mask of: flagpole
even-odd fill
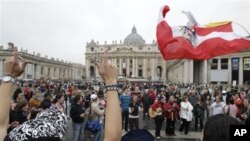
[[[240,24],[236,22],[232,22],[235,24],[239,25],[243,30],[247,32],[248,36],[250,36],[250,34],[248,30],[243,26]]]

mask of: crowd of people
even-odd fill
[[[73,137],[73,141],[82,141],[86,139],[83,133],[87,130],[91,131],[91,137],[93,141],[102,141],[104,136],[104,140],[117,141],[121,139],[121,128],[126,132],[139,129],[139,120],[141,115],[143,120],[148,119],[154,120],[155,126],[155,135],[156,139],[162,138],[161,132],[163,125],[166,125],[164,133],[168,136],[175,136],[176,126],[180,132],[189,133],[190,124],[193,120],[195,130],[204,130],[203,135],[203,141],[209,141],[212,133],[210,133],[212,129],[211,124],[215,124],[219,118],[222,122],[217,125],[228,123],[236,124],[250,124],[250,87],[244,85],[237,87],[228,87],[221,85],[203,84],[199,85],[195,84],[177,84],[171,83],[155,85],[143,82],[127,82],[117,87],[117,69],[106,61],[101,64],[97,64],[99,72],[106,84],[105,87],[100,86],[98,90],[95,90],[90,83],[79,84],[74,82],[45,81],[23,82],[15,83],[15,89],[13,84],[3,82],[0,86],[1,91],[0,103],[2,107],[0,114],[5,116],[0,117],[0,123],[1,127],[0,133],[5,141],[20,141],[31,140],[35,138],[42,140],[62,140],[68,128],[68,121],[72,120]],[[178,128],[176,124],[177,120],[181,123]],[[19,70],[20,72],[14,75],[19,76],[23,70]],[[227,134],[228,128],[221,134]],[[13,88],[15,93],[11,94]],[[12,75],[14,71],[9,71]]]
[[[72,119],[73,133],[74,141],[84,140],[83,133],[84,129],[84,123],[88,126],[94,123],[89,121],[96,121],[95,123],[99,125],[93,133],[92,141],[99,141],[103,140],[106,141],[121,140],[121,130],[116,130],[115,128],[121,128],[121,118],[116,83],[118,75],[117,72],[117,68],[108,62],[107,58],[107,54],[104,55],[105,59],[101,63],[97,65],[99,73],[106,84],[105,99],[98,98],[97,94],[103,95],[103,91],[99,91],[98,93],[93,92],[91,93],[81,91],[84,89],[92,92],[94,88],[88,85],[84,85],[85,87],[80,86],[72,82],[64,83],[66,82],[37,81],[25,83],[19,82],[15,82],[15,79],[23,73],[27,62],[21,62],[21,58],[18,55],[17,48],[14,48],[12,57],[6,58],[4,70],[5,74],[2,78],[0,86],[0,140],[9,141],[41,141],[45,140],[54,141],[61,141],[64,139],[65,133],[68,129],[68,121]],[[103,139],[103,127],[105,121],[104,137]],[[104,111],[106,119],[104,120]],[[94,128],[90,126],[89,130]],[[69,109],[70,113],[66,113]]]
[[[124,123],[124,130],[127,131],[128,129],[128,124],[135,124],[138,129],[138,120],[139,116],[137,107],[141,107],[143,114],[143,120],[148,114],[155,122],[155,137],[160,139],[161,135],[160,132],[163,124],[166,125],[164,133],[168,136],[175,136],[175,126],[176,121],[181,121],[180,127],[178,127],[180,132],[184,132],[184,134],[188,134],[190,124],[193,120],[194,124],[194,128],[197,132],[197,130],[202,131],[206,122],[208,118],[215,115],[224,114],[237,119],[240,123],[245,124],[250,124],[250,95],[249,86],[243,84],[240,88],[232,87],[228,88],[227,86],[219,85],[207,85],[209,84],[201,85],[193,84],[185,85],[181,84],[181,85],[172,84],[168,84],[162,85],[162,87],[158,89],[153,88],[148,86],[138,87],[137,84],[133,85],[130,91],[125,88],[123,92],[120,97],[121,104],[122,108],[122,115]],[[129,121],[134,121],[129,119],[136,113],[137,120],[133,122],[126,122]],[[136,112],[133,112],[129,109],[135,109]],[[130,131],[134,129],[131,125]],[[138,94],[138,89],[140,91]],[[136,105],[133,103],[137,103]],[[165,124],[162,122],[166,122]]]

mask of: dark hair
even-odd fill
[[[229,101],[230,104],[234,104],[234,98],[232,96]]]
[[[60,98],[64,96],[63,94],[59,93],[59,95],[58,93],[53,101],[54,104],[57,103]]]
[[[44,110],[45,109],[49,108],[52,104],[50,100],[46,99],[45,99],[41,102],[41,106]]]
[[[48,96],[52,97],[53,96],[49,93],[46,93],[44,96],[44,98],[47,98]]]
[[[188,96],[187,95],[183,95],[182,100],[182,101],[186,101],[184,100],[188,98]]]
[[[158,97],[158,101],[160,101],[165,98],[161,95],[159,96]]]
[[[37,115],[39,113],[39,109],[38,109],[34,107],[30,110],[31,117],[30,118],[30,119],[34,119]]]
[[[132,97],[130,100],[129,107],[134,107],[134,101]]]
[[[28,101],[24,99],[24,100],[19,101],[16,105],[15,107],[15,111],[21,111],[21,109],[27,105],[28,105]]]
[[[103,89],[99,89],[99,91],[97,93],[98,97],[104,97],[104,93]]]
[[[222,101],[223,101],[223,99],[222,95],[218,94],[217,95],[216,93],[215,98],[218,96],[219,96],[219,100]]]
[[[131,87],[130,90],[133,91],[136,89],[133,87]]]
[[[123,87],[123,91],[127,90],[129,87],[130,86],[125,84]]]
[[[16,103],[17,98],[20,93],[22,93],[22,92],[21,88],[17,88],[14,92],[13,97],[13,99]]]
[[[78,94],[74,97],[74,102],[77,103],[80,99],[82,96]]]
[[[230,116],[223,114],[219,114],[210,117],[205,125],[205,127],[203,133],[203,137],[202,141],[229,141],[230,135],[229,133],[230,125],[237,125],[241,123],[236,119]]]

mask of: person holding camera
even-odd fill
[[[173,136],[175,136],[175,123],[177,118],[178,112],[180,108],[176,101],[175,102],[174,97],[172,94],[169,98],[169,101],[166,103],[164,105],[165,116],[167,120],[167,125],[165,131],[166,135]]]

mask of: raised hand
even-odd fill
[[[5,63],[4,69],[5,73],[5,75],[9,75],[15,78],[19,76],[23,73],[28,62],[22,62],[21,63],[22,59],[19,55],[18,57],[18,51],[16,47],[15,47],[13,52],[13,56],[6,58]]]
[[[96,66],[97,64],[98,71],[103,80],[106,84],[107,85],[115,85],[117,83],[118,71],[117,67],[116,66],[111,64],[111,63],[108,59],[108,55],[107,51],[108,53],[107,49],[104,54],[104,57],[102,61],[100,62],[102,63],[97,63]]]

